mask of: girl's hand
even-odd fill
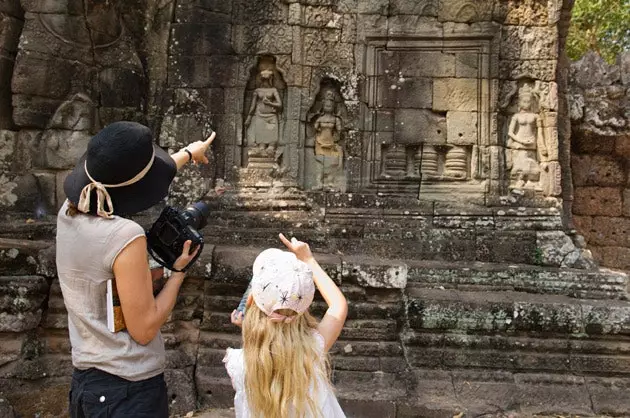
[[[185,148],[192,154],[192,162],[197,163],[202,163],[207,164],[209,161],[205,154],[207,150],[214,140],[216,136],[216,132],[212,132],[210,136],[204,141],[198,141],[191,144]]]
[[[187,266],[190,262],[196,255],[200,248],[195,249],[195,251],[190,255],[190,250],[192,242],[188,239],[184,244],[182,252],[180,256],[173,265],[174,269],[181,270]]]
[[[242,327],[243,320],[244,316],[243,312],[240,312],[236,310],[234,310],[231,314],[231,323],[239,327]]]
[[[287,248],[287,249],[295,254],[298,259],[304,262],[307,262],[313,259],[312,253],[308,244],[300,241],[293,237],[290,242],[281,232],[279,235],[280,239]]]

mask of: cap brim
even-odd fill
[[[155,158],[152,167],[143,178],[136,183],[125,187],[107,189],[112,200],[115,215],[132,215],[146,210],[162,201],[168,194],[171,183],[177,172],[176,164],[169,154],[158,146],[154,144]],[[74,169],[64,181],[64,191],[69,201],[78,205],[82,189],[90,182],[84,167],[87,153],[82,156]],[[96,202],[92,201],[91,209],[96,208]]]

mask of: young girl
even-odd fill
[[[245,317],[236,311],[232,313],[232,323],[243,327],[243,349],[228,349],[224,361],[236,392],[235,399],[236,418],[340,418],[345,417],[333,392],[328,373],[327,353],[338,337],[343,327],[347,313],[347,302],[340,290],[315,260],[308,245],[293,238],[290,242],[280,233],[280,239],[291,252],[269,249],[262,252],[254,262],[251,289]],[[315,285],[328,305],[328,309],[319,325],[307,311],[314,298]]]

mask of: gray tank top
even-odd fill
[[[151,378],[163,372],[165,365],[165,351],[163,339],[160,332],[148,345],[143,346],[135,342],[126,330],[112,334],[107,327],[106,298],[107,280],[113,278],[113,263],[119,253],[131,242],[144,234],[143,228],[133,221],[119,217],[109,219],[81,214],[73,217],[66,215],[67,200],[59,211],[57,220],[56,259],[59,280],[68,314],[68,325],[71,344],[73,365],[79,369],[96,368],[131,381],[136,381]]]

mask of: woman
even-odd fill
[[[90,140],[87,151],[63,185],[67,200],[58,213],[56,246],[58,275],[67,311],[74,369],[70,393],[70,416],[75,417],[168,417],[168,399],[163,373],[165,362],[165,349],[160,330],[174,307],[179,289],[184,279],[185,273],[173,273],[157,296],[153,296],[151,273],[148,266],[147,245],[143,227],[125,217],[147,209],[164,199],[176,172],[188,162],[208,163],[205,153],[215,137],[214,133],[205,141],[197,141],[171,156],[154,144],[152,133],[146,126],[131,122],[116,122],[104,128]],[[114,279],[127,329],[116,333],[107,329],[106,288],[108,279]],[[175,266],[178,270],[187,265],[195,254],[189,254],[191,242],[187,242]]]

